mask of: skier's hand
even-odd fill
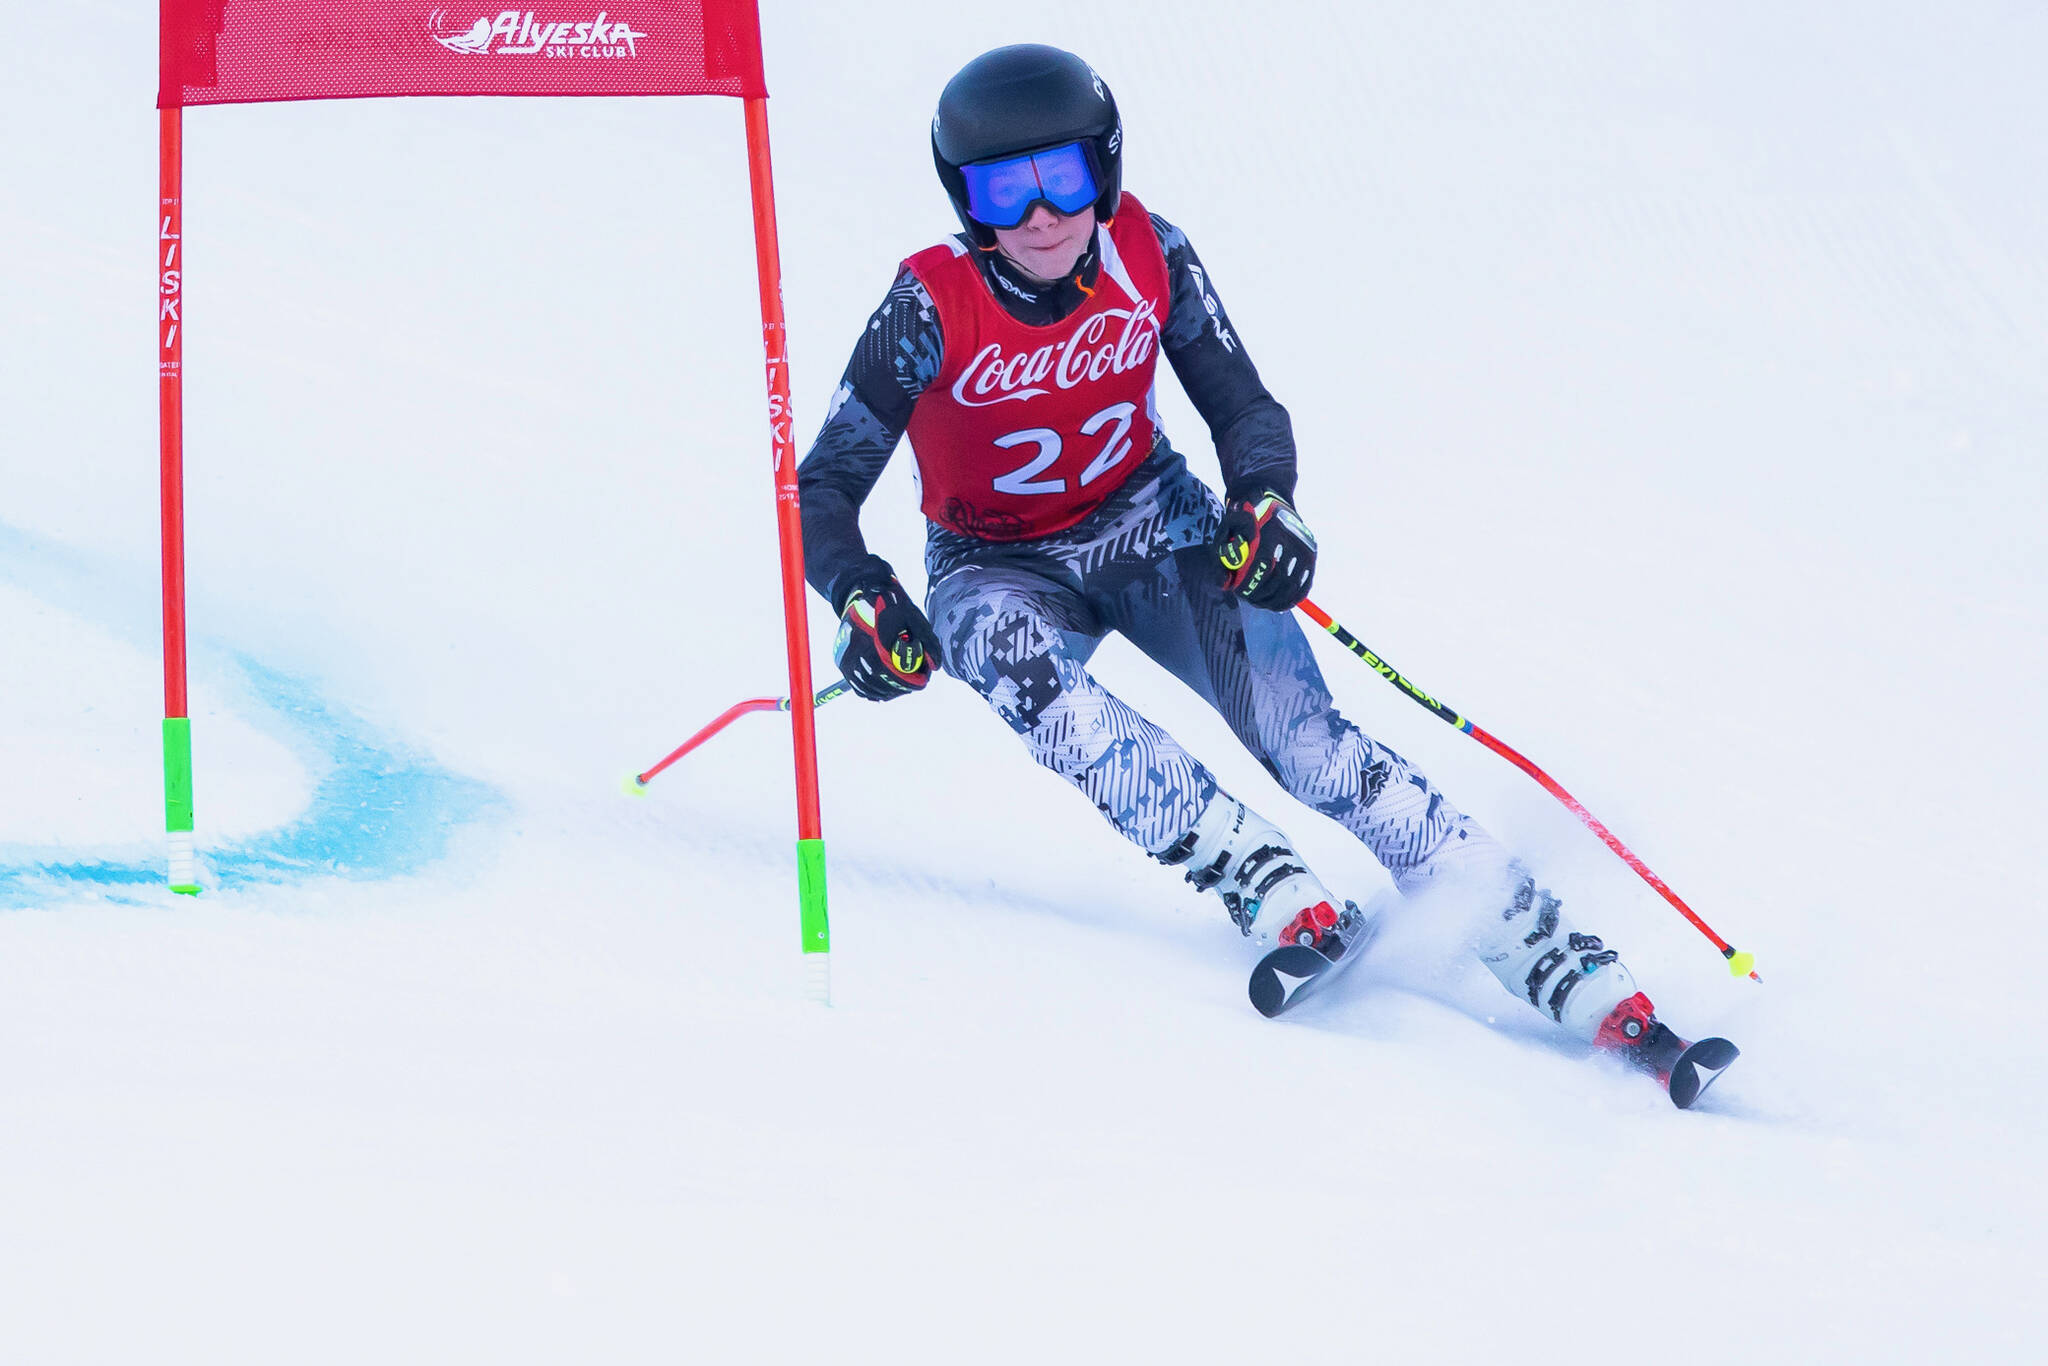
[[[928,620],[904,589],[885,560],[872,555],[833,586],[841,596],[841,619],[834,647],[835,662],[855,692],[868,700],[884,701],[922,689],[940,660],[939,643]]]
[[[1290,610],[1309,595],[1317,553],[1315,539],[1291,505],[1276,493],[1268,491],[1252,498],[1233,499],[1226,508],[1214,545],[1224,576],[1224,586],[1253,606],[1276,611]]]

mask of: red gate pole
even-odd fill
[[[193,845],[193,805],[187,683],[182,448],[182,108],[160,108],[160,150],[157,306],[160,407],[160,493],[165,709],[162,729],[169,884],[173,892],[196,895],[199,890]]]
[[[798,861],[802,947],[808,970],[808,995],[829,1005],[830,989],[825,853],[819,810],[814,717],[800,519],[772,171],[765,98],[750,97],[744,105],[772,443],[794,746],[798,826]]]

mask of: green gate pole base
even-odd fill
[[[805,954],[830,952],[830,938],[827,906],[826,858],[824,841],[820,838],[797,841],[802,949]]]
[[[198,895],[201,889],[198,882],[193,836],[194,822],[190,722],[186,717],[164,718],[162,729],[166,823],[168,838],[168,881],[171,892],[184,895]]]
[[[800,839],[797,845],[799,878],[801,945],[807,972],[806,994],[809,1000],[830,1005],[830,937],[827,907],[825,847],[822,839]]]

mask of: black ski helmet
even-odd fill
[[[1021,44],[994,49],[970,61],[944,86],[932,127],[933,155],[938,174],[970,239],[984,246],[994,245],[993,230],[970,217],[962,166],[1081,141],[1091,157],[1100,194],[1094,208],[1099,221],[1112,218],[1121,194],[1121,127],[1116,103],[1106,84],[1080,57],[1053,46]]]

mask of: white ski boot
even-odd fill
[[[1335,898],[1313,874],[1282,832],[1242,803],[1218,791],[1188,834],[1154,857],[1171,866],[1186,866],[1186,880],[1200,890],[1216,889],[1233,921],[1245,935],[1270,945],[1297,944],[1316,949],[1336,929],[1347,908],[1356,920],[1356,909]]]

